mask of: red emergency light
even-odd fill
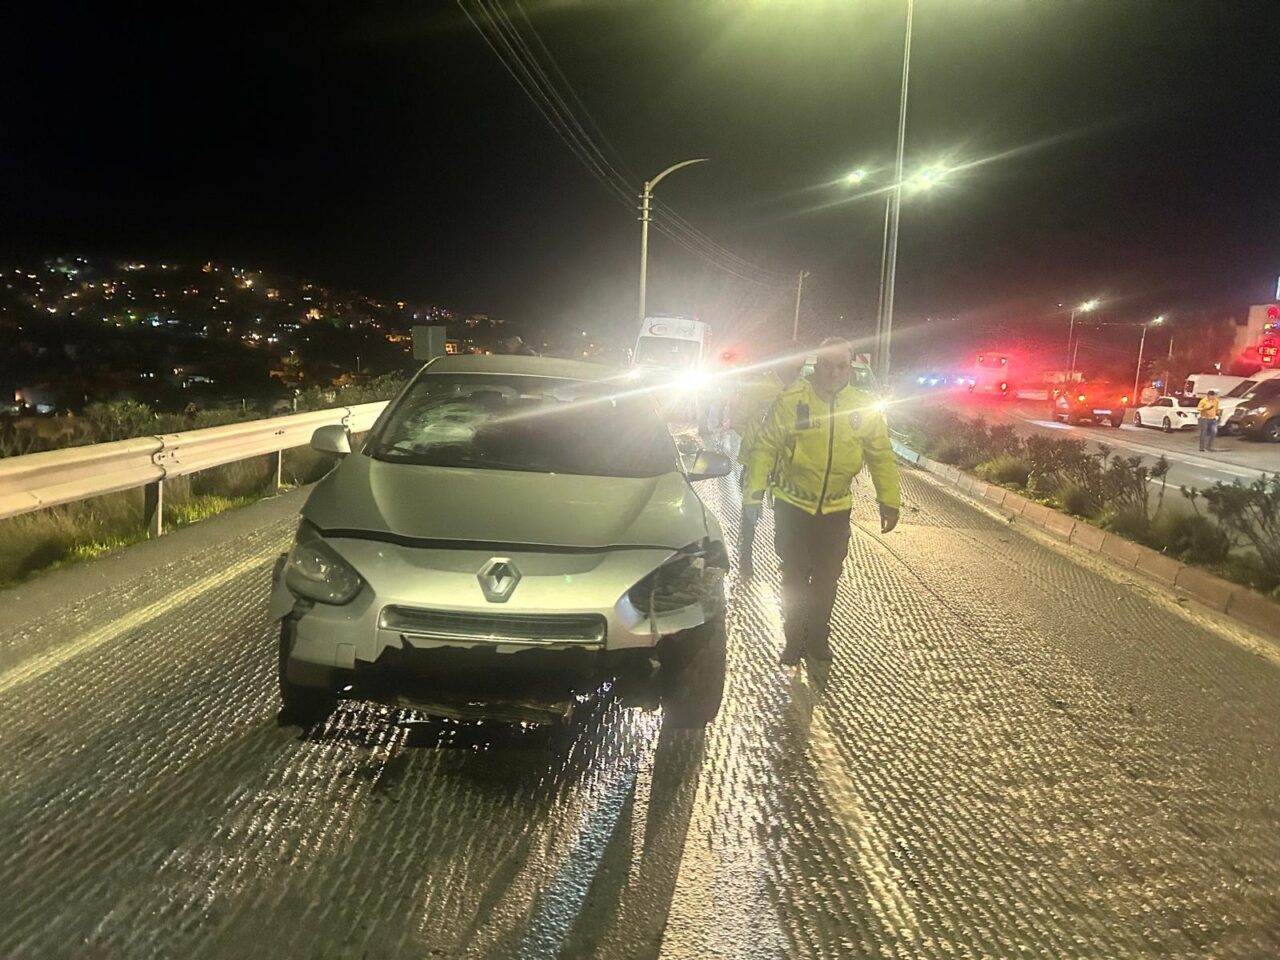
[[[1272,305],[1267,308],[1267,317],[1270,319],[1280,319],[1280,306]]]

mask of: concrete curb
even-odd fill
[[[1165,586],[1178,599],[1190,598],[1268,637],[1280,640],[1280,604],[1245,586],[1233,583],[1144,546],[1124,539],[1001,487],[983,482],[954,467],[917,456],[913,462],[922,469],[946,480],[973,498],[992,506],[1011,520],[1017,519],[1050,533],[1077,548],[1104,558],[1120,568],[1141,573]]]

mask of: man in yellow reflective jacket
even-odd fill
[[[881,531],[888,534],[897,524],[901,502],[900,479],[885,421],[872,395],[849,385],[852,352],[847,340],[828,340],[820,347],[813,376],[791,385],[773,405],[755,437],[749,459],[743,498],[744,528],[758,520],[766,490],[774,500],[775,546],[782,569],[782,600],[785,640],[782,663],[792,665],[802,656],[821,661],[830,660],[830,616],[849,543],[853,479],[866,464],[880,505]]]

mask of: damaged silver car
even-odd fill
[[[634,676],[651,685],[670,720],[698,726],[716,717],[726,677],[723,580],[728,563],[722,531],[690,482],[729,474],[732,463],[719,453],[698,451],[687,469],[651,398],[621,371],[579,362],[520,356],[451,356],[433,360],[386,409],[358,451],[343,426],[322,427],[313,437],[312,448],[342,456],[340,464],[316,486],[305,505],[294,546],[277,564],[270,615],[280,622],[279,680],[285,715],[304,721],[325,715],[339,695],[405,703],[454,717],[502,715],[502,703],[537,703],[560,716],[599,684]]]

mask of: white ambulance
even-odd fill
[[[712,356],[710,325],[695,318],[675,316],[652,316],[645,318],[637,340],[632,360],[633,366],[675,373],[698,371],[709,364]]]

